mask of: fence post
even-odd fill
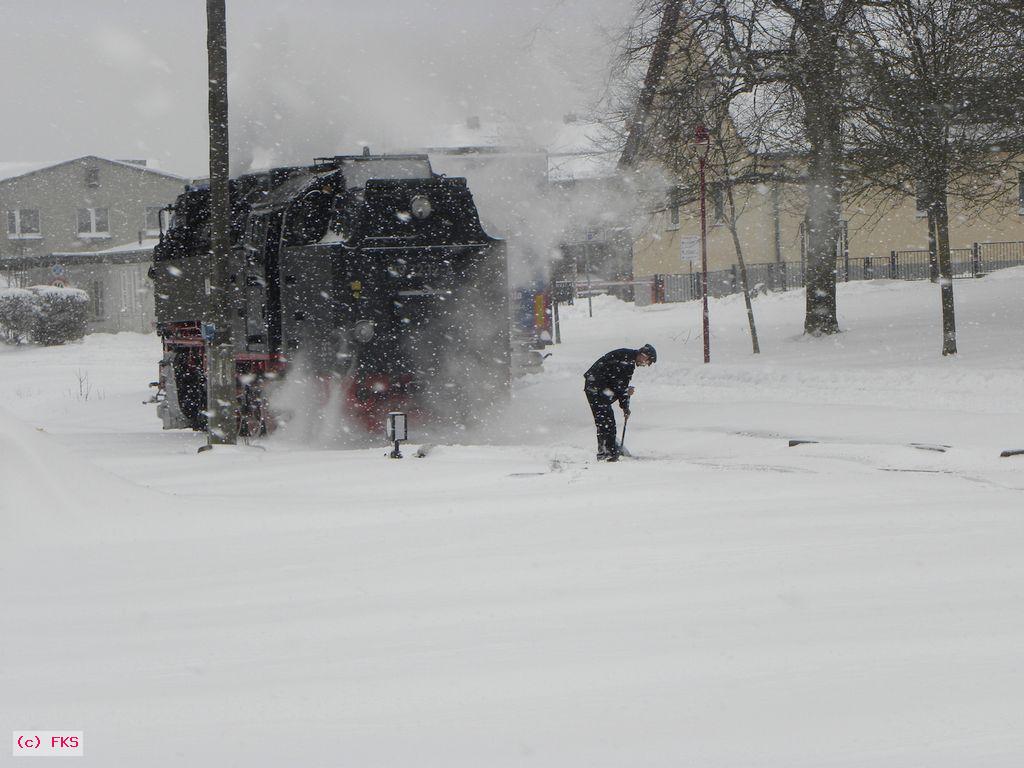
[[[889,279],[897,279],[897,255],[895,250],[890,251],[889,270]]]
[[[975,242],[972,245],[972,277],[978,277],[981,272],[981,264],[980,247],[979,243]]]

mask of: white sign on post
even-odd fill
[[[697,263],[700,259],[700,236],[682,236],[680,239],[680,254],[681,262],[685,264],[690,263]]]

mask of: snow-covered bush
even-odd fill
[[[33,341],[42,345],[57,345],[83,338],[86,333],[88,300],[88,294],[80,289],[56,287],[55,286],[33,286],[28,289],[35,297],[38,309],[31,335]]]
[[[16,344],[20,344],[29,338],[35,326],[39,307],[37,297],[29,290],[17,288],[5,288],[0,290],[0,339]]]

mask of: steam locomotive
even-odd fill
[[[368,430],[379,430],[387,412],[398,409],[436,423],[469,424],[491,404],[507,396],[511,367],[508,285],[505,243],[484,233],[467,181],[435,174],[426,155],[360,155],[317,158],[311,166],[287,167],[240,176],[230,181],[229,301],[237,387],[238,426],[241,435],[265,433],[275,421],[267,393],[296,370],[321,384],[324,404],[340,391],[347,416]],[[165,428],[204,428],[207,405],[203,327],[211,286],[210,189],[201,184],[189,187],[173,204],[171,225],[155,249],[151,272],[156,300],[157,329],[163,344],[159,384],[164,395],[158,408]]]

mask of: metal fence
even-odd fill
[[[877,279],[928,280],[934,276],[928,250],[893,250],[888,257],[840,258],[836,264],[836,279],[840,282]],[[952,273],[955,278],[978,277],[995,270],[1024,265],[1024,241],[1010,242],[974,243],[971,247],[951,249]],[[689,301],[701,298],[700,273],[687,274],[655,274],[646,285],[637,282],[634,301],[639,305]],[[784,291],[804,287],[804,262],[778,262],[747,265],[748,283],[753,292]],[[708,272],[708,294],[714,298],[741,292],[741,283],[738,266],[734,265],[731,269]]]
[[[978,258],[983,270],[988,271],[1021,265],[1024,261],[1024,241],[998,242],[974,244],[978,252]]]

